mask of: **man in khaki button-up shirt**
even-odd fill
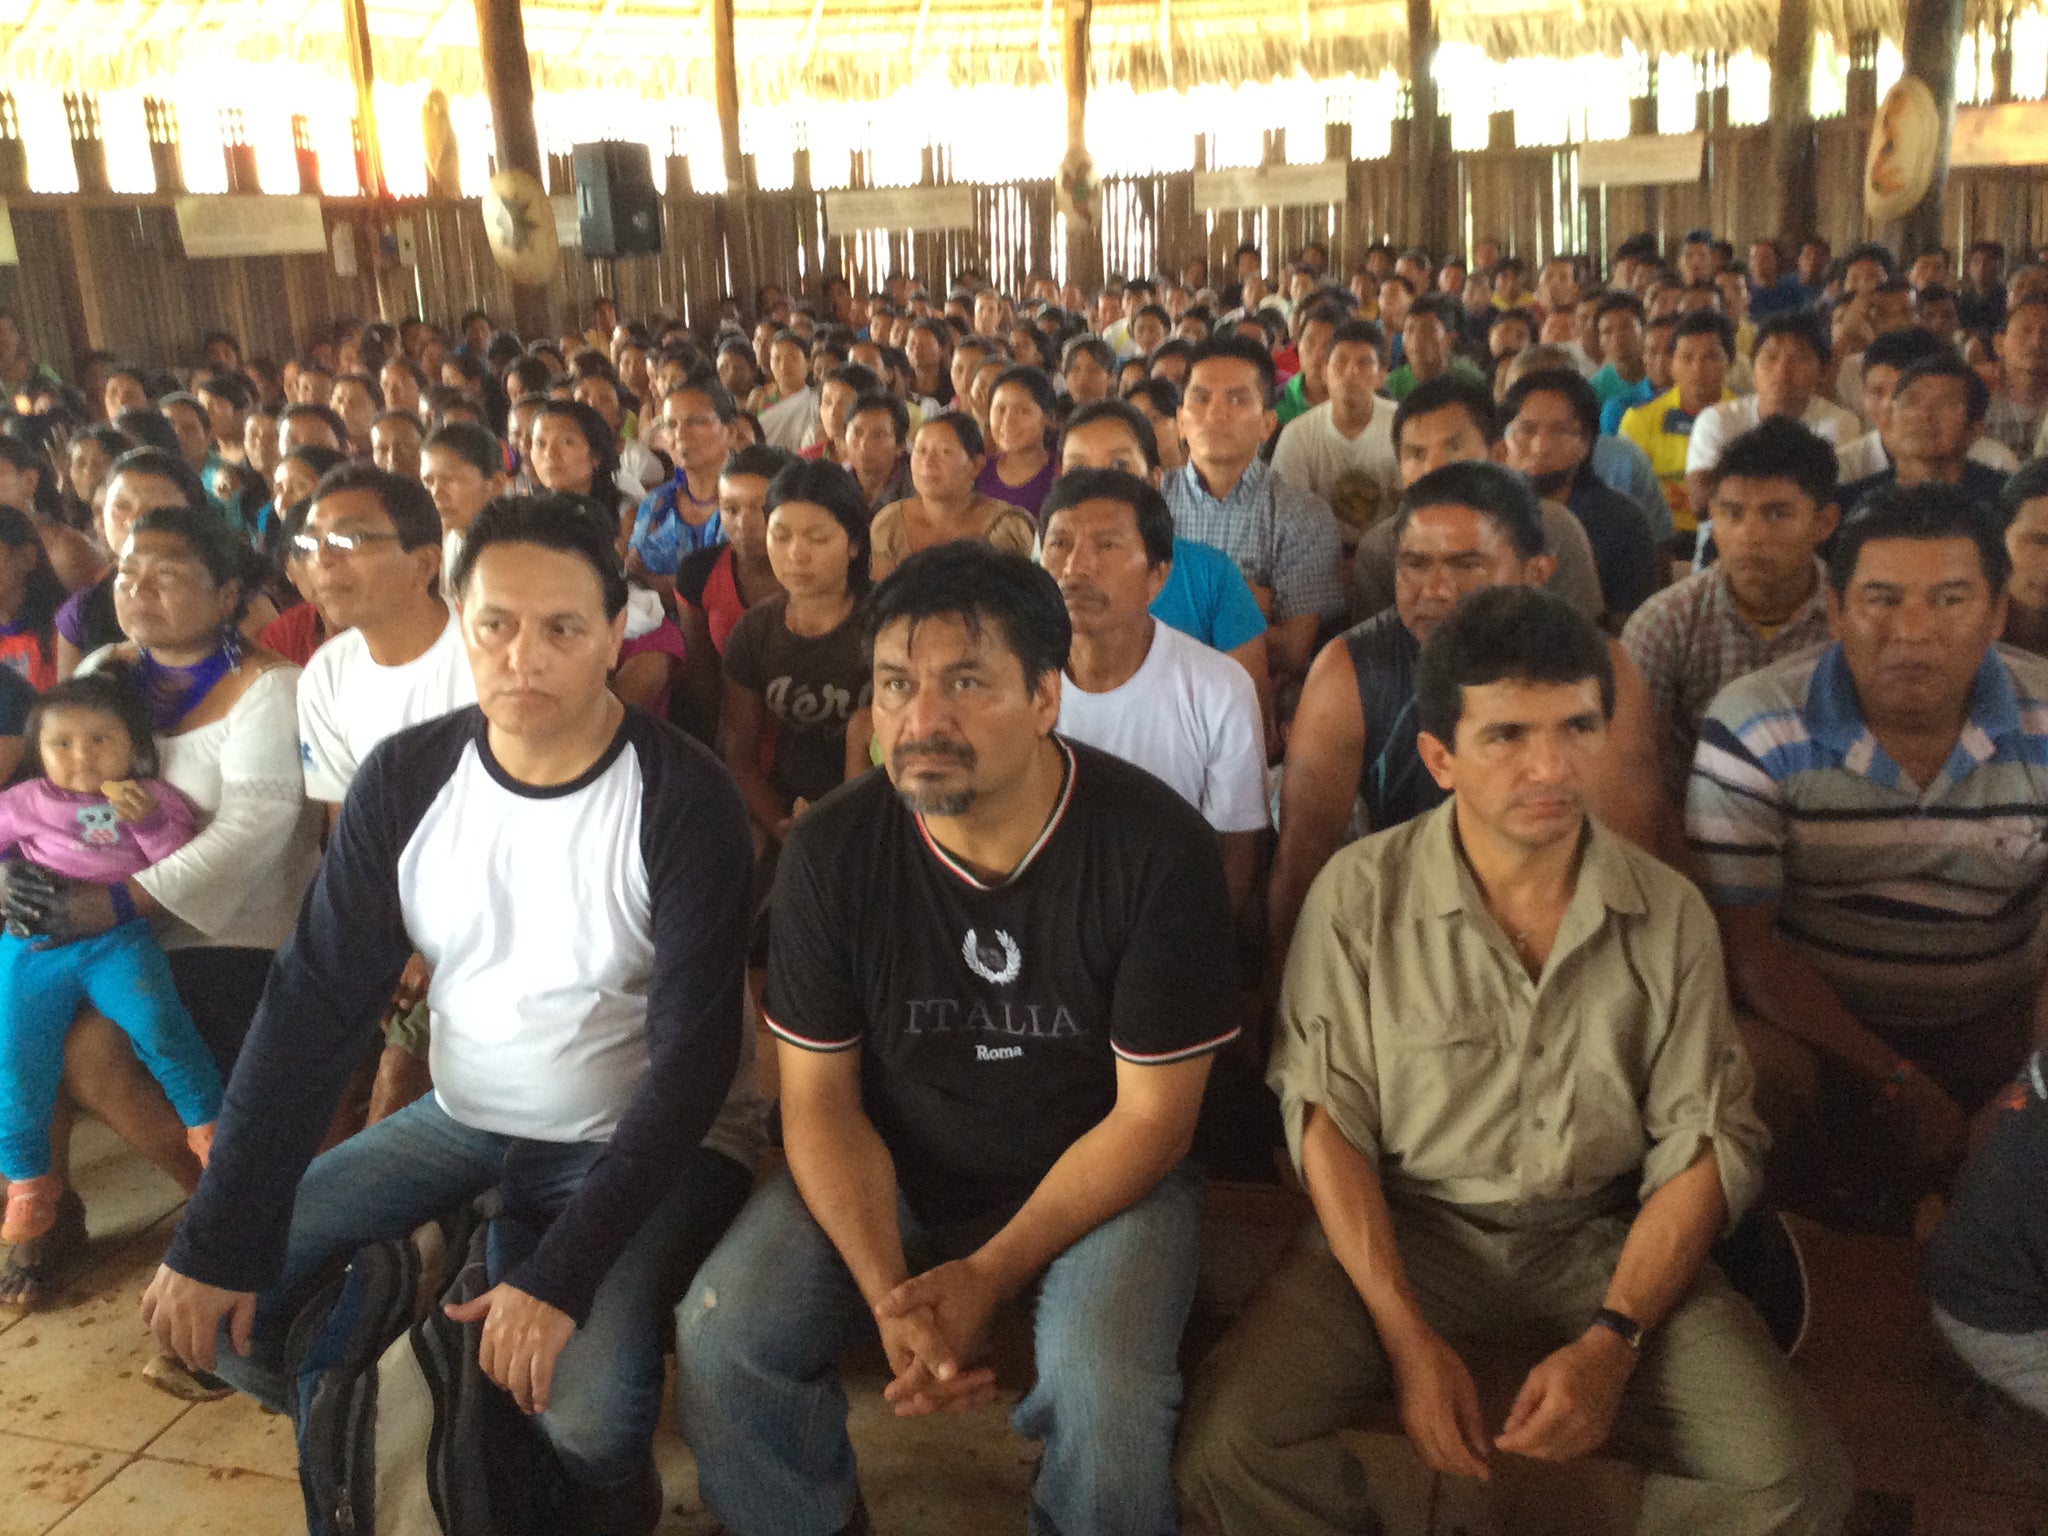
[[[1417,671],[1418,751],[1451,800],[1436,811],[1340,851],[1311,887],[1289,954],[1269,1080],[1280,1095],[1291,1153],[1319,1217],[1205,1365],[1185,1414],[1179,1476],[1192,1528],[1226,1536],[1331,1536],[1375,1527],[1365,1479],[1339,1435],[1369,1402],[1392,1395],[1417,1452],[1436,1472],[1484,1478],[1499,1451],[1565,1463],[1608,1444],[1646,1470],[1640,1531],[1680,1536],[1823,1536],[1839,1530],[1852,1490],[1846,1459],[1751,1308],[1707,1260],[1708,1248],[1756,1194],[1767,1137],[1750,1103],[1751,1074],[1732,1025],[1716,927],[1701,895],[1679,875],[1587,817],[1584,798],[1614,707],[1612,662],[1598,631],[1561,601],[1531,588],[1503,586],[1469,594],[1424,644]],[[1536,1360],[1498,1432],[1489,1432],[1461,1347],[1502,1344]]]
[[[1290,957],[1271,1071],[1297,1172],[1308,1111],[1319,1104],[1395,1199],[1410,1195],[1463,1206],[1600,1196],[1621,1179],[1644,1199],[1712,1147],[1728,1212],[1739,1215],[1757,1193],[1766,1135],[1749,1102],[1751,1074],[1732,1025],[1718,935],[1704,899],[1688,881],[1589,821],[1576,883],[1540,978],[1532,978],[1485,903],[1457,846],[1453,803],[1339,853],[1311,892]]]

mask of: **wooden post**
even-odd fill
[[[1940,127],[1937,140],[1933,174],[1924,196],[1901,220],[1900,252],[1907,261],[1922,251],[1939,249],[1942,242],[1944,197],[1955,116],[1956,63],[1964,24],[1966,0],[1907,0],[1903,57],[1905,74],[1921,79],[1933,95]]]
[[[1067,145],[1069,156],[1085,152],[1090,32],[1093,0],[1064,0],[1060,36],[1060,62],[1067,109]],[[1070,219],[1067,224],[1067,280],[1091,292],[1103,281],[1103,256],[1099,224]]]
[[[1803,240],[1818,227],[1817,154],[1811,107],[1811,83],[1815,43],[1810,0],[1781,0],[1777,34],[1770,65],[1770,136],[1772,163],[1768,232],[1789,245]]]
[[[497,166],[501,170],[522,170],[541,183],[543,168],[533,108],[533,89],[519,0],[475,0],[479,34],[479,54],[492,115]],[[556,336],[553,286],[510,284],[516,331],[527,339]]]
[[[356,117],[362,141],[363,195],[372,199],[386,196],[386,185],[381,163],[381,151],[375,116],[371,43],[365,0],[342,0],[344,29],[348,50],[350,73],[356,100]],[[479,0],[480,32],[483,0]]]
[[[752,314],[758,283],[750,183],[741,147],[733,0],[709,0],[712,28],[715,104],[719,122],[726,183],[725,204],[729,211],[727,257],[734,298],[751,320],[761,318]]]
[[[1433,63],[1441,41],[1432,0],[1407,0],[1409,86],[1412,106],[1412,122],[1409,135],[1409,212],[1406,225],[1427,248],[1441,255],[1458,243],[1450,206],[1451,169],[1448,153],[1448,125],[1440,114],[1437,88],[1433,76]]]

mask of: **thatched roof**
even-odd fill
[[[959,85],[1042,83],[1057,76],[1058,0],[737,0],[736,34],[743,101],[763,105],[793,98],[872,99],[932,78]],[[141,88],[170,77],[289,60],[346,75],[340,0],[0,0],[0,77],[85,89]],[[1096,0],[1091,37],[1091,77],[1147,89],[1406,70],[1406,0]],[[1617,53],[1625,39],[1644,51],[1769,50],[1776,26],[1775,0],[1436,0],[1443,38],[1477,44],[1494,57]],[[528,0],[523,12],[536,85],[542,91],[609,89],[647,96],[711,95],[709,12],[701,0]],[[454,95],[481,91],[472,0],[368,0],[375,70],[383,82],[437,84]],[[1812,0],[1815,26],[1838,35],[1871,27],[1898,36],[1905,0]],[[2013,0],[1972,0],[1978,13],[2009,6]]]

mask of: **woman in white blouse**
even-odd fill
[[[114,590],[116,612],[129,641],[89,655],[80,672],[125,665],[150,704],[164,778],[196,803],[202,828],[191,843],[117,887],[56,879],[54,910],[40,930],[61,941],[88,936],[113,927],[124,905],[152,919],[180,995],[226,1076],[254,1013],[272,955],[291,929],[318,859],[318,817],[303,798],[296,712],[297,668],[236,634],[247,555],[234,533],[210,511],[177,505],[138,518],[121,554]],[[87,1010],[67,1039],[65,1091],[190,1190],[199,1174],[175,1114],[118,1029]],[[0,1302],[31,1308],[84,1243],[84,1211],[68,1191],[56,1226],[0,1275]],[[65,1173],[66,1109],[52,1132],[57,1171]]]

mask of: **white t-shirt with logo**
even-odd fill
[[[1713,406],[1700,413],[1693,426],[1688,445],[1686,465],[1687,474],[1714,468],[1728,443],[1759,425],[1760,411],[1757,395],[1749,393]],[[1838,450],[1851,443],[1866,430],[1859,416],[1817,394],[1801,415],[1801,424]]]
[[[304,670],[298,692],[300,750],[307,798],[332,804],[342,801],[364,757],[389,735],[478,702],[475,684],[456,618],[452,614],[433,644],[415,660],[389,668],[374,662],[361,631],[346,630],[320,646]]]
[[[1236,661],[1163,624],[1155,623],[1152,644],[1136,673],[1119,687],[1100,693],[1084,692],[1068,678],[1062,680],[1059,733],[1128,761],[1167,783],[1219,832],[1251,832],[1268,826],[1263,731],[1256,691],[1249,674]]]
[[[1377,401],[1369,423],[1356,437],[1347,438],[1335,427],[1331,402],[1325,400],[1283,427],[1271,463],[1272,472],[1282,481],[1326,501],[1343,525],[1363,531],[1391,514],[1398,498],[1398,465],[1392,433],[1394,409],[1390,402]]]

